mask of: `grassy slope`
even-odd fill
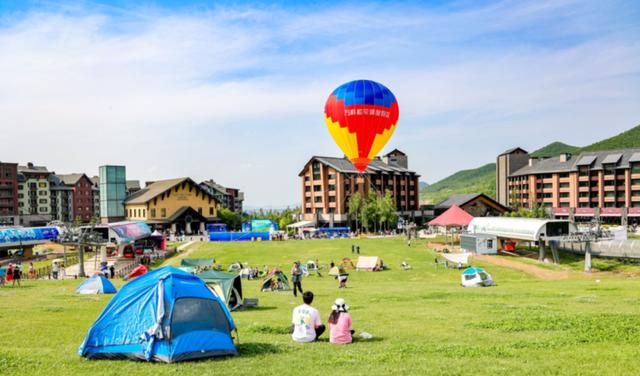
[[[481,192],[495,198],[495,164],[491,163],[474,169],[460,171],[431,185],[425,189],[421,189],[421,199],[433,203],[437,203],[453,194]],[[583,151],[594,151],[615,149],[636,147],[640,147],[640,125],[618,135],[595,143],[585,147],[576,147],[559,142],[555,142],[548,145],[531,153],[534,156],[554,156],[564,152],[568,152],[575,155]]]
[[[636,352],[640,341],[639,280],[600,276],[600,283],[584,278],[559,281],[542,281],[511,270],[489,266],[498,286],[484,289],[464,289],[459,286],[460,271],[433,268],[434,254],[420,247],[408,248],[401,239],[360,240],[363,253],[381,256],[394,269],[380,273],[351,272],[348,290],[337,290],[337,281],[328,277],[310,277],[303,280],[303,286],[316,292],[316,305],[325,321],[332,300],[343,296],[350,305],[355,329],[373,334],[375,340],[340,347],[325,342],[302,345],[293,343],[286,332],[292,308],[300,302],[287,293],[260,293],[258,281],[243,282],[244,296],[260,298],[260,309],[232,313],[242,341],[239,357],[169,365],[126,361],[87,361],[77,356],[76,351],[88,328],[109,300],[108,296],[80,296],[73,293],[78,281],[51,281],[27,282],[23,289],[0,288],[0,318],[5,335],[0,336],[0,367],[5,374],[196,375],[218,373],[229,375],[326,375],[336,371],[348,375],[406,374],[479,375],[529,375],[533,374],[600,375],[640,374],[640,360]],[[350,255],[350,240],[199,244],[191,257],[214,257],[223,264],[238,260],[256,265],[280,265],[287,270],[292,260],[320,259],[321,264]],[[410,262],[414,269],[405,273],[396,266],[403,260]]]

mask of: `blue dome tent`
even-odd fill
[[[163,267],[143,275],[124,285],[108,304],[89,330],[86,337],[78,351],[81,356],[91,359],[133,359],[165,362],[169,363],[215,356],[236,355],[237,351],[230,332],[235,330],[235,325],[224,302],[212,293],[200,278],[173,267]]]
[[[80,284],[76,290],[76,293],[81,294],[114,294],[118,291],[108,279],[101,275],[96,274],[90,278],[85,280]]]

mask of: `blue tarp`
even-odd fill
[[[95,275],[90,278],[84,281],[80,285],[76,290],[77,293],[82,294],[97,294],[101,293],[106,294],[114,294],[118,291],[108,279],[101,275]]]
[[[269,240],[270,236],[269,232],[218,232],[214,233],[209,233],[209,241],[251,241],[252,239],[256,240],[259,238],[262,240]]]
[[[145,274],[124,285],[108,304],[89,330],[79,350],[79,354],[90,359],[132,359],[167,362],[168,363],[214,356],[236,355],[237,351],[230,333],[235,329],[235,325],[224,302],[214,295],[200,278],[173,267],[163,267]]]
[[[322,227],[318,229],[318,231],[323,232],[349,232],[351,231],[349,227]]]

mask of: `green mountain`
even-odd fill
[[[475,169],[462,170],[427,187],[420,191],[421,200],[427,201],[434,204],[444,200],[451,195],[469,193],[482,192],[495,198],[496,181],[495,174],[496,167],[495,163],[490,163]]]
[[[640,147],[640,125],[639,125],[615,136],[589,145],[580,149],[580,151],[597,151],[618,149],[627,148],[636,148]]]
[[[537,150],[530,155],[537,157],[555,156],[564,153],[568,153],[575,154],[581,148],[574,146],[568,145],[561,142],[554,142],[542,148]]]
[[[469,193],[484,193],[491,197],[495,197],[495,163],[490,163],[474,169],[464,170],[458,172],[424,188],[421,188],[420,195],[421,201],[429,203],[435,204],[445,199],[451,195]],[[549,157],[558,155],[565,152],[575,155],[585,151],[596,151],[626,148],[640,147],[640,125],[615,136],[592,144],[585,147],[579,147],[573,146],[559,142],[554,142],[539,149],[530,154],[534,156],[545,156]]]

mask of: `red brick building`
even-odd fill
[[[94,198],[94,185],[91,179],[85,174],[74,173],[74,174],[57,175],[64,184],[72,188],[73,192],[73,213],[74,219],[78,218],[83,222],[89,222],[93,217],[96,217],[100,214],[95,212]]]
[[[15,224],[15,218],[18,214],[18,194],[17,189],[18,183],[17,176],[18,178],[17,163],[4,163],[0,162],[0,225],[11,225]]]

